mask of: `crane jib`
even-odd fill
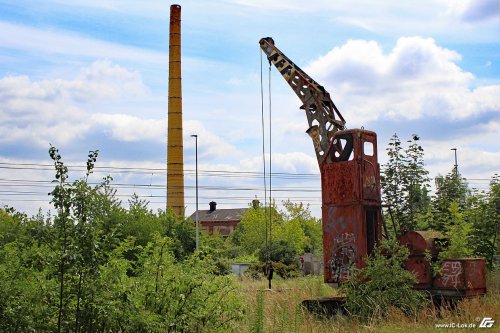
[[[267,37],[260,40],[260,47],[266,55],[270,65],[273,64],[290,86],[302,103],[301,109],[305,111],[309,125],[309,129],[315,129],[306,131],[312,137],[317,159],[320,164],[324,162],[327,157],[327,153],[330,149],[331,139],[336,131],[345,129],[345,122],[342,116],[331,99],[329,94],[323,86],[319,84],[306,74],[301,68],[296,65],[279,50],[274,44],[273,38]]]

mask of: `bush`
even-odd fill
[[[284,240],[277,241],[273,241],[269,247],[262,247],[259,251],[259,259],[261,262],[265,262],[270,259],[273,262],[280,262],[285,265],[289,265],[294,264],[297,260],[297,253],[295,248],[291,244]]]
[[[300,276],[300,271],[298,265],[293,263],[289,265],[284,264],[280,262],[272,262],[273,268],[274,270],[274,274],[284,279],[295,278]],[[252,265],[245,271],[245,275],[250,277],[254,279],[258,279],[267,278],[265,274],[264,274],[266,263],[260,262]]]
[[[390,307],[398,308],[409,315],[416,315],[417,310],[425,304],[425,294],[412,288],[417,279],[412,273],[404,269],[403,265],[409,253],[407,248],[393,241],[383,241],[376,249],[373,255],[365,259],[366,267],[360,270],[354,271],[352,278],[340,287],[347,295],[346,306],[351,315],[359,317],[364,321],[378,319],[385,316]]]

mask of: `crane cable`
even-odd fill
[[[262,52],[259,53],[261,54],[260,61],[260,69],[261,107],[262,144],[263,171],[264,189],[264,216],[266,231],[265,230],[266,251],[267,263],[266,261],[265,271],[268,281],[268,287],[270,290],[272,286],[271,282],[274,270],[270,256],[272,241],[272,165],[272,109],[271,86],[271,62],[269,61],[268,79],[269,113],[269,203],[269,218],[267,218],[266,210],[267,206],[267,192],[265,150],[265,131],[264,108],[263,79],[263,59]]]
[[[269,107],[269,200],[270,204],[269,205],[269,241],[272,247],[272,208],[273,204],[272,197],[272,110],[271,87],[271,62],[269,62],[268,81],[268,85]]]
[[[267,193],[266,172],[265,149],[265,131],[264,108],[264,104],[263,81],[263,59],[262,52],[260,52],[260,80],[261,114],[261,118],[262,140],[262,149],[263,171],[264,198],[264,209],[265,231],[265,242],[266,246],[267,260],[269,260],[268,230],[267,216],[265,213],[265,209],[267,205]]]

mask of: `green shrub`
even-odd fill
[[[298,253],[294,247],[288,242],[284,240],[272,241],[269,246],[262,247],[259,251],[259,260],[263,262],[270,260],[273,262],[280,262],[286,265],[290,265],[296,262]]]
[[[415,276],[410,272],[404,269],[403,265],[409,254],[408,249],[394,241],[383,241],[376,249],[373,255],[365,259],[366,267],[360,270],[354,271],[351,279],[342,285],[341,288],[347,295],[346,307],[351,314],[365,321],[372,320],[376,320],[385,316],[390,307],[394,307],[399,309],[409,315],[415,315],[417,310],[425,304],[425,294],[412,288],[416,280]]]
[[[299,267],[295,264],[286,265],[286,264],[279,262],[272,262],[273,267],[274,271],[274,274],[284,279],[295,278],[300,276],[300,272]],[[260,279],[265,277],[264,270],[267,263],[259,262],[252,265],[245,271],[245,275],[250,277],[254,279]]]

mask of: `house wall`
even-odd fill
[[[233,232],[237,225],[238,225],[239,221],[200,221],[201,227],[201,228],[207,232],[211,235],[215,233],[217,233],[223,236],[228,236]]]

